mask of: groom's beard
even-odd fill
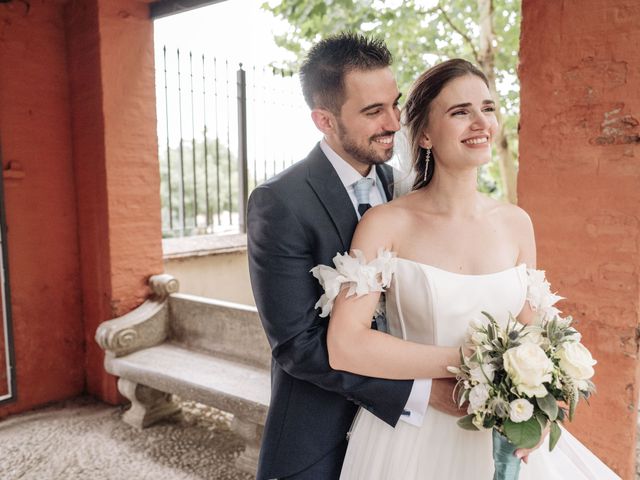
[[[376,150],[374,142],[376,138],[395,134],[395,132],[384,132],[370,137],[365,145],[359,144],[352,138],[342,122],[338,119],[337,123],[338,129],[338,137],[341,143],[343,150],[356,160],[361,163],[369,165],[383,164],[390,160],[393,155],[393,148],[385,149],[382,153]]]

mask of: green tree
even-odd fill
[[[383,37],[396,59],[393,66],[401,91],[406,92],[413,81],[425,69],[442,60],[457,57],[465,58],[477,64],[487,76],[492,94],[498,103],[498,112],[501,129],[496,138],[494,162],[480,173],[481,186],[486,190],[494,190],[497,196],[516,202],[517,140],[517,124],[519,100],[516,72],[520,17],[520,0],[455,0],[445,1],[416,0],[394,1],[368,0],[283,0],[263,3],[263,8],[279,18],[286,20],[292,27],[290,31],[275,38],[277,44],[295,53],[298,60],[286,68],[296,69],[311,44],[326,35],[348,30],[377,35]]]
[[[238,212],[238,171],[237,158],[222,140],[208,138],[205,157],[204,141],[198,140],[195,144],[195,156],[192,139],[186,139],[182,146],[182,153],[179,146],[172,147],[168,153],[166,149],[159,150],[161,184],[161,193],[163,237],[169,237],[212,233],[215,224],[231,224],[233,215]],[[249,180],[253,185],[256,181],[251,177]],[[169,153],[170,162],[166,161]]]

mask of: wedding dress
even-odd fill
[[[481,311],[490,312],[502,326],[506,324],[510,312],[516,316],[525,304],[527,293],[527,270],[524,264],[502,271],[480,275],[458,274],[402,258],[395,258],[387,252],[381,252],[377,259],[365,266],[364,261],[345,256],[347,265],[342,265],[336,270],[324,267],[322,283],[331,298],[324,297],[317,303],[326,305],[325,312],[329,309],[340,284],[350,280],[353,289],[362,292],[381,289],[377,278],[387,276],[386,311],[389,332],[394,336],[420,343],[444,346],[461,346],[470,320],[482,318]],[[401,421],[393,428],[361,407],[349,435],[348,447],[340,480],[490,480],[493,476],[492,444],[491,431],[468,431],[457,426],[457,418],[429,407],[420,428]],[[529,455],[529,463],[521,465],[520,480],[602,480],[620,478],[566,430],[562,429],[560,440],[551,453],[546,443]]]

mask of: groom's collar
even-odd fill
[[[358,171],[334,151],[324,138],[320,141],[320,147],[323,152],[335,170],[345,188],[347,188],[352,185],[363,177]],[[374,180],[374,185],[378,183],[378,177],[376,173],[376,169],[371,168],[366,178],[370,178]]]
[[[364,177],[346,161],[335,152],[323,137],[319,144],[320,148],[333,167],[345,188],[346,189],[357,181]],[[386,201],[391,200],[393,195],[392,182],[392,169],[387,165],[377,165],[371,169],[366,177],[374,180],[374,185],[380,183],[386,195]]]

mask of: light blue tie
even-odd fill
[[[358,212],[361,216],[371,207],[370,200],[370,191],[373,186],[375,182],[372,178],[365,177],[360,179],[353,184],[355,194],[358,204]]]

